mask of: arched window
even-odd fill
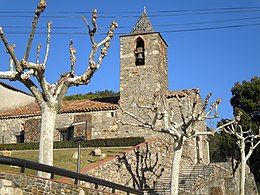
[[[138,65],[144,65],[145,63],[145,57],[144,52],[145,54],[144,47],[144,42],[142,38],[138,37],[136,41],[135,56],[135,64]]]

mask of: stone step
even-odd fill
[[[198,178],[202,178],[207,179],[213,176],[214,171],[217,166],[213,164],[208,165],[198,164],[197,165],[193,165],[185,167],[180,170],[179,177],[179,190],[184,192],[187,193],[191,192],[198,179]],[[167,195],[170,194],[170,186],[171,178],[169,177],[163,177],[165,178],[160,178],[160,181],[156,182],[154,191],[155,190],[157,194]]]

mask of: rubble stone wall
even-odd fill
[[[113,157],[108,158],[91,166],[90,166],[80,172],[82,172],[92,176],[110,181],[138,189],[153,189],[156,181],[161,178],[170,176],[170,169],[172,160],[172,156],[173,148],[169,145],[163,140],[157,138],[153,138],[128,150],[123,153]]]
[[[82,122],[86,120],[91,131],[92,135],[87,135],[93,139],[104,138],[118,137],[118,127],[116,123],[115,113],[114,109],[109,111],[103,111],[79,113],[68,113],[58,114],[56,122],[56,129],[54,133],[54,140],[59,142],[60,138],[60,134],[59,129],[63,128],[67,128],[74,123]],[[17,143],[17,136],[20,135],[21,130],[24,130],[25,134],[25,142],[35,142],[39,141],[40,127],[40,116],[31,116],[33,117],[21,118],[17,118],[1,119],[0,128],[1,135],[0,138],[0,143]],[[75,127],[75,136],[85,135],[85,126],[83,127]],[[82,132],[79,132],[79,128],[80,128]]]
[[[49,194],[58,195],[62,194],[85,195],[91,194],[96,195],[94,194],[102,195],[107,194],[111,194],[113,193],[99,191],[94,189],[90,189],[88,188],[67,183],[59,183],[59,182],[38,177],[24,174],[20,173],[5,172],[1,171],[0,174],[0,194],[3,195],[19,195],[42,194]]]

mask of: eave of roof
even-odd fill
[[[116,104],[100,102],[86,99],[82,99],[84,100],[76,100],[64,101],[61,108],[59,112],[59,114],[64,113],[71,113],[90,112],[99,111],[116,110],[118,109],[118,105]],[[11,110],[3,112],[0,113],[0,119],[1,119],[24,118],[36,116],[40,116],[41,112],[39,106],[35,103],[36,104],[32,104],[25,106],[21,107]]]
[[[199,94],[199,92],[200,94],[199,89],[195,88],[193,89],[185,90],[169,91],[166,93],[166,98],[169,98],[167,99],[171,98],[180,97],[184,97],[188,95],[195,94]]]
[[[117,103],[110,103],[100,100],[94,100],[84,99],[82,100],[76,100],[64,101],[61,108],[59,112],[59,114],[64,113],[74,113],[89,112],[102,111],[115,110],[119,109],[119,107]],[[39,106],[35,103],[29,105],[21,107],[15,109],[2,112],[0,112],[0,119],[8,119],[21,118],[25,118],[37,116],[41,116],[41,112]],[[199,94],[199,89],[190,89],[188,90],[187,90],[170,91],[166,93],[166,98],[169,99],[178,97],[179,98],[188,96],[194,94]]]

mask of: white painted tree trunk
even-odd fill
[[[39,149],[39,161],[37,162],[48,165],[53,166],[53,148],[54,132],[56,119],[57,113],[54,108],[50,108],[47,106],[46,106],[42,109],[41,124],[40,142]],[[49,174],[41,172],[38,172],[38,176],[44,177],[48,177],[50,175]]]
[[[179,182],[179,178],[180,164],[182,153],[184,139],[180,139],[178,143],[176,143],[177,145],[178,146],[174,148],[174,153],[172,165],[171,176],[171,195],[178,195],[178,191],[179,185],[178,187]]]
[[[245,149],[245,145],[244,140],[242,140],[240,141],[241,147],[241,168],[240,175],[241,173],[240,178],[240,195],[244,195],[245,193],[245,170],[246,164]]]

